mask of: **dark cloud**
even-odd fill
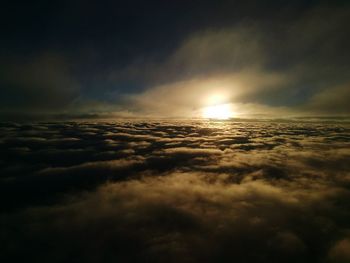
[[[23,260],[37,262],[59,262],[76,261],[99,262],[160,262],[181,260],[185,262],[300,262],[348,262],[350,180],[348,160],[350,156],[350,125],[340,122],[180,122],[150,122],[130,121],[114,123],[101,123],[85,122],[25,124],[3,123],[1,131],[1,176],[0,180],[1,206],[1,257],[5,260]]]
[[[14,112],[21,112],[25,111],[42,113],[44,111],[51,113],[59,111],[71,104],[79,95],[80,84],[73,76],[70,63],[66,58],[54,53],[40,54],[33,58],[24,58],[20,57],[11,60],[5,58],[0,66],[1,68],[0,82],[2,87],[1,90],[1,112],[5,112],[8,110]]]
[[[349,113],[346,102],[349,93],[347,61],[350,53],[345,49],[349,40],[346,26],[349,15],[349,9],[341,5],[320,4],[301,13],[293,19],[286,19],[277,23],[274,15],[269,22],[257,20],[245,20],[233,25],[227,25],[219,28],[213,27],[194,32],[186,38],[170,56],[162,63],[150,63],[144,62],[131,66],[116,74],[117,78],[143,79],[150,86],[143,92],[126,97],[126,108],[130,108],[131,103],[133,110],[142,114],[161,116],[196,116],[196,111],[203,106],[203,99],[213,93],[222,93],[225,97],[224,103],[231,102],[235,106],[236,114],[265,113],[269,115],[298,115],[302,114],[317,115],[340,115]],[[155,104],[153,98],[159,98]]]
[[[4,26],[0,51],[0,75],[1,97],[0,118],[7,120],[32,119],[110,118],[117,117],[197,117],[206,97],[213,93],[224,93],[225,102],[235,105],[236,113],[246,117],[257,114],[294,116],[299,115],[348,115],[349,73],[348,65],[349,57],[349,4],[345,1],[295,1],[288,3],[273,0],[265,2],[253,0],[249,1],[200,1],[147,1],[133,1],[129,3],[117,1],[90,2],[74,1],[56,3],[51,6],[41,1],[29,4],[22,1],[8,2],[3,5],[1,19]]]

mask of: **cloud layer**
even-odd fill
[[[98,262],[174,262],[180,259],[187,262],[349,262],[350,217],[350,184],[349,163],[350,129],[348,124],[311,122],[133,122],[116,123],[79,123],[1,124],[1,245],[3,258],[39,262],[60,262],[75,261]]]
[[[286,16],[279,25],[253,20],[242,21],[233,26],[218,28],[209,28],[196,32],[185,38],[173,53],[162,63],[136,63],[112,76],[116,79],[141,79],[148,84],[144,91],[126,97],[125,107],[139,114],[157,116],[198,117],[200,108],[208,105],[207,99],[214,95],[221,94],[226,98],[218,103],[232,103],[237,115],[248,116],[256,114],[265,114],[271,116],[325,115],[348,115],[349,83],[348,77],[349,71],[345,57],[349,56],[348,51],[344,50],[344,44],[349,42],[345,34],[348,30],[344,27],[349,16],[349,9],[336,6],[321,5],[305,12],[290,21]],[[335,54],[343,49],[342,56]]]

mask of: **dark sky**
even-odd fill
[[[40,115],[82,115],[86,114],[122,116],[194,116],[203,105],[201,97],[196,98],[194,94],[210,94],[221,92],[223,87],[228,95],[225,101],[237,106],[242,114],[253,114],[282,112],[287,115],[347,115],[350,111],[348,100],[350,96],[349,52],[350,40],[350,5],[343,1],[164,1],[5,1],[1,5],[0,84],[1,89],[0,108],[1,116]],[[207,87],[213,81],[218,84]]]

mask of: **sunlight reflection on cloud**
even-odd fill
[[[304,122],[193,122],[189,121],[157,122],[130,121],[122,123],[42,123],[38,125],[5,125],[1,132],[1,204],[4,211],[1,222],[4,256],[19,259],[25,254],[31,259],[40,260],[56,253],[55,248],[48,246],[42,249],[40,240],[58,245],[62,262],[69,260],[72,250],[82,259],[94,258],[93,262],[117,260],[139,262],[146,258],[153,262],[167,261],[181,257],[184,262],[214,262],[234,259],[238,262],[273,262],[282,259],[286,262],[309,262],[310,257],[315,262],[346,262],[348,242],[350,192],[349,187],[350,130],[348,124]]]

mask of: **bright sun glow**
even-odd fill
[[[220,104],[218,105],[210,106],[203,108],[202,114],[203,118],[218,119],[222,119],[220,120],[227,119],[233,117],[233,113],[230,104]]]

